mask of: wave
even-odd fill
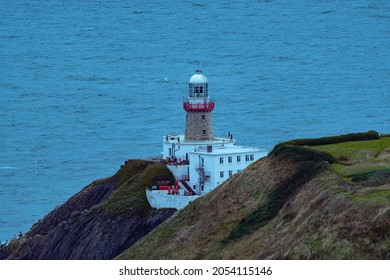
[[[0,166],[0,170],[14,170],[18,168],[11,166]]]

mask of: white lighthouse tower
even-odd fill
[[[183,102],[183,107],[186,112],[185,140],[211,140],[215,137],[213,136],[212,119],[212,111],[214,108],[214,102],[210,100],[208,93],[208,81],[206,76],[201,73],[203,71],[197,70],[195,74],[190,78],[189,85],[189,94],[187,100]]]
[[[183,103],[183,108],[186,112],[185,135],[168,134],[163,137],[163,145],[162,160],[174,175],[176,182],[174,186],[151,186],[146,192],[147,199],[153,208],[173,208],[180,209],[184,207],[191,201],[211,191],[228,179],[241,171],[255,161],[267,155],[267,150],[252,147],[236,146],[232,134],[228,133],[228,137],[214,137],[213,131],[212,114],[215,105],[209,96],[208,79],[200,70],[196,70],[189,80],[189,89],[188,96]]]

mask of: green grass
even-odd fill
[[[135,160],[129,162],[118,171],[116,175],[119,181],[117,189],[110,196],[102,207],[105,214],[109,216],[115,216],[121,214],[130,216],[137,212],[141,214],[147,214],[150,209],[150,205],[147,201],[145,192],[147,188],[155,185],[158,180],[169,180],[173,182],[172,174],[166,166],[162,164],[155,164],[145,161]]]
[[[386,149],[390,149],[390,137],[382,137],[382,138],[375,140],[357,141],[340,143],[327,145],[315,146],[312,147],[313,149],[326,152],[330,154],[341,162],[352,162],[357,160],[378,158],[381,153]]]
[[[379,171],[387,170],[390,166],[390,137],[381,137],[380,139],[374,140],[356,141],[310,147],[313,149],[331,154],[336,161],[331,165],[335,171],[344,177],[347,181],[352,182],[356,176],[366,176],[367,178]]]
[[[361,202],[370,203],[377,205],[382,205],[386,206],[390,205],[390,190],[382,190],[374,189],[376,190],[372,190],[361,193],[356,194],[352,194],[350,195],[352,200]]]
[[[278,144],[274,147],[273,152],[286,145],[293,146],[313,146],[328,145],[332,144],[348,142],[357,141],[361,141],[378,139],[380,138],[379,134],[375,131],[371,131],[360,133],[353,133],[337,136],[331,136],[319,138],[297,139],[284,142]]]

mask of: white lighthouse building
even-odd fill
[[[186,118],[185,135],[165,135],[163,138],[163,158],[167,166],[175,176],[176,184],[172,186],[154,186],[146,191],[147,198],[151,206],[155,208],[173,208],[180,209],[184,207],[191,201],[211,191],[224,181],[236,174],[258,159],[267,155],[267,150],[250,147],[237,146],[232,134],[228,133],[226,138],[213,137],[212,114],[215,104],[210,98],[207,77],[198,69],[190,79],[188,97],[183,103],[183,108],[186,113]]]

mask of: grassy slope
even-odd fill
[[[359,176],[363,179],[365,178],[360,175],[366,175],[373,174],[385,171],[390,171],[390,137],[383,137],[377,140],[361,141],[334,144],[330,145],[325,145],[313,147],[315,149],[329,153],[337,160],[332,165],[335,171],[342,175],[345,179],[350,181]]]
[[[147,201],[145,192],[146,188],[155,185],[158,180],[165,180],[173,182],[173,177],[170,171],[166,167],[165,165],[158,163],[153,163],[141,160],[130,160],[113,176],[118,179],[118,186],[108,199],[102,205],[103,213],[106,215],[116,217],[114,216],[123,215],[130,216],[134,215],[135,211],[140,214],[144,214],[151,209]]]
[[[121,259],[255,259],[259,258],[286,259],[390,259],[390,177],[385,171],[389,168],[390,152],[389,137],[378,140],[358,141],[312,147],[308,149],[330,152],[337,161],[331,165],[320,157],[306,157],[305,147],[299,149],[294,147],[280,151],[258,161],[220,186],[213,192],[197,200],[165,222],[120,256]],[[353,175],[370,174],[352,183]]]

